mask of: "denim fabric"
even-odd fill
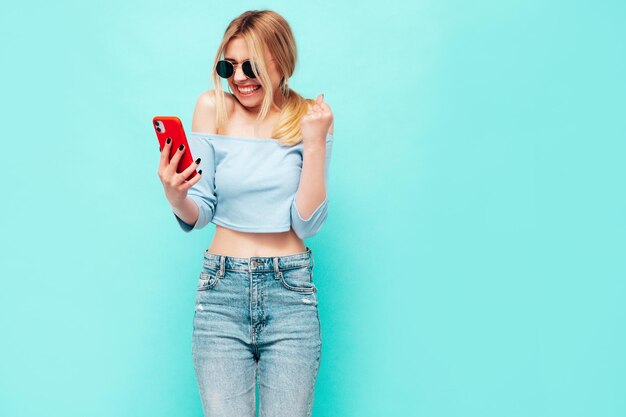
[[[241,258],[223,256],[206,251],[198,282],[193,326],[192,353],[197,381],[205,417],[254,417],[256,408],[256,382],[259,388],[259,417],[300,417],[311,416],[315,386],[321,355],[321,329],[318,312],[317,289],[313,281],[314,257],[308,246],[306,252],[280,257],[263,257]]]

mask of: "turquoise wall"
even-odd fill
[[[330,214],[322,231],[307,242],[315,254],[324,347],[314,406],[314,416],[403,417],[602,417],[626,415],[626,278],[625,253],[626,53],[626,3],[617,1],[494,1],[286,2],[117,1],[10,3],[0,13],[3,165],[0,314],[0,415],[10,417],[201,416],[191,354],[193,306],[202,253],[212,240],[214,225],[186,235],[176,225],[157,175],[159,154],[151,120],[154,115],[178,115],[189,130],[196,97],[209,87],[212,58],[228,22],[245,10],[271,8],[289,20],[299,44],[299,62],[290,86],[309,98],[323,92],[335,115],[335,138],[329,188]]]

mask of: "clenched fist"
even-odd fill
[[[317,98],[316,103],[312,106],[308,103],[308,112],[302,118],[300,123],[304,147],[310,144],[324,144],[330,127],[333,121],[333,115],[329,105],[323,101],[323,94],[319,94]]]

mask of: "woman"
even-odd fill
[[[205,254],[199,279],[193,327],[192,351],[198,385],[205,416],[255,416],[257,382],[259,387],[260,416],[310,416],[321,353],[321,329],[318,313],[317,290],[313,281],[314,256],[302,239],[317,234],[326,219],[328,208],[326,189],[333,137],[333,115],[321,94],[316,100],[303,98],[286,85],[295,68],[297,48],[288,22],[274,11],[247,11],[230,23],[215,57],[213,79],[215,89],[204,93],[198,99],[188,140],[195,162],[178,175],[175,168],[186,149],[178,149],[168,164],[171,144],[167,143],[162,151],[159,174],[177,222],[185,232],[202,228],[211,221],[217,226],[214,240]],[[223,91],[218,76],[227,79],[232,95]],[[198,175],[188,181],[184,180],[197,168]]]

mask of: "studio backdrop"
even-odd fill
[[[334,145],[328,186],[329,214],[321,232],[305,242],[314,252],[323,345],[313,413],[317,417],[616,417],[626,415],[626,335],[625,198],[626,110],[625,3],[618,1],[479,1],[433,0],[372,2],[63,1],[5,4],[0,15],[1,94],[3,169],[0,258],[0,417],[202,416],[191,356],[192,323],[200,263],[216,229],[213,225],[185,235],[177,225],[157,174],[159,151],[151,119],[156,115],[177,115],[189,132],[196,98],[210,88],[213,57],[229,21],[246,10],[271,8],[285,17],[294,31],[299,59],[289,86],[308,99],[323,93],[334,114]]]

